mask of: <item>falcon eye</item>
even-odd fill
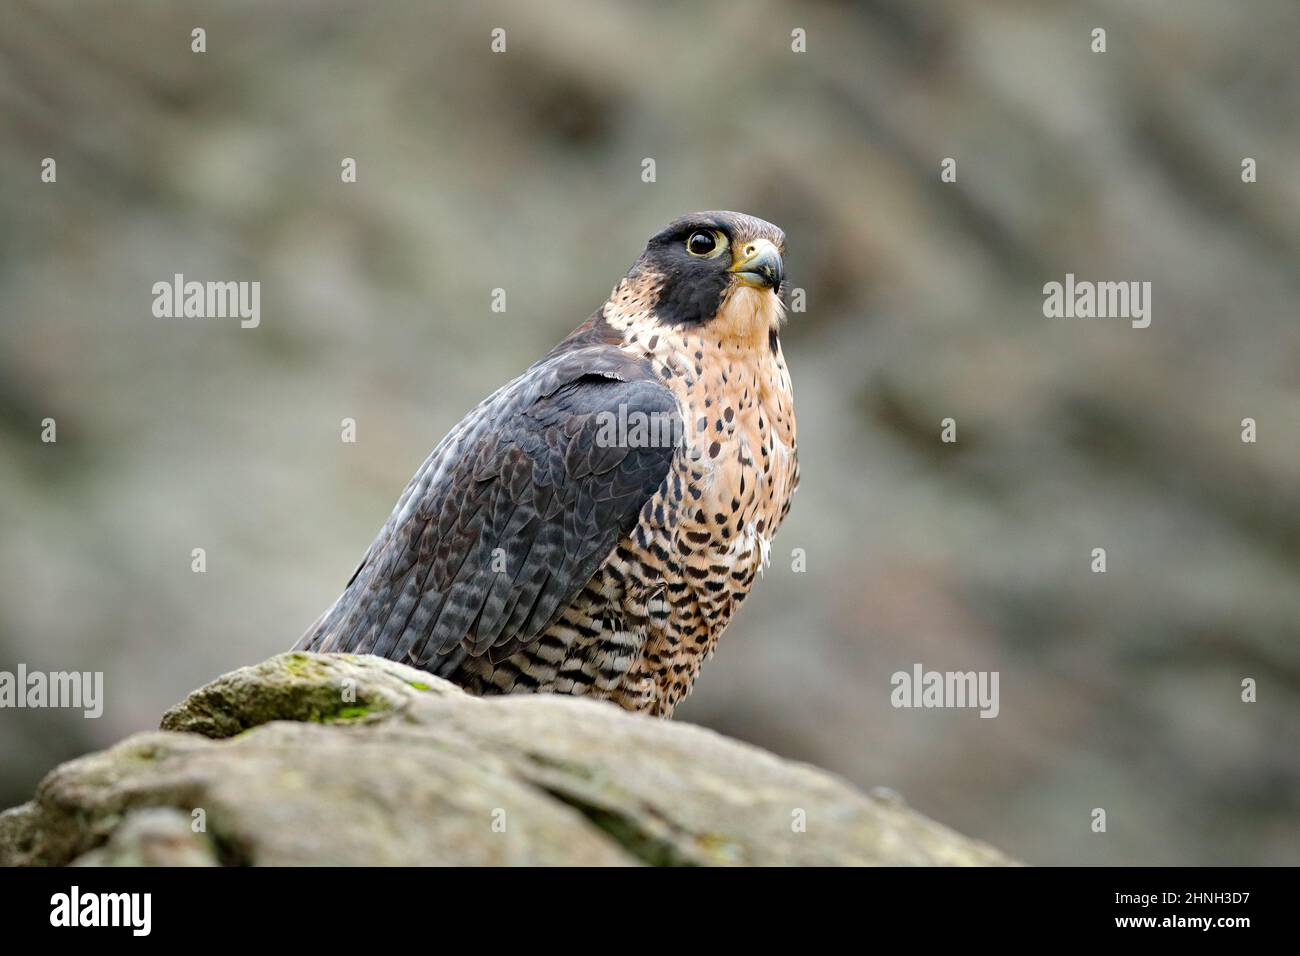
[[[693,256],[710,258],[719,254],[726,246],[726,236],[718,230],[698,230],[691,233],[686,242],[687,252]]]

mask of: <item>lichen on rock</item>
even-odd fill
[[[698,727],[634,715],[600,702],[544,694],[479,699],[428,673],[377,657],[289,653],[220,677],[165,713],[161,730],[134,736],[114,747],[64,764],[48,774],[31,802],[0,814],[0,865],[295,865],[299,864],[636,865],[998,865],[1012,862],[993,848],[961,836],[907,808],[898,798],[866,795],[828,773],[786,760]]]

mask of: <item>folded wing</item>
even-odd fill
[[[500,660],[542,635],[636,523],[641,510],[667,477],[675,447],[666,437],[681,434],[677,402],[644,362],[607,347],[590,347],[546,358],[474,409],[440,443],[413,478],[340,599],[298,643],[300,649],[375,654],[449,673],[466,654]],[[658,425],[629,435],[617,424],[641,421]]]

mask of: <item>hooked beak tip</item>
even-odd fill
[[[737,252],[737,257],[729,271],[735,273],[739,281],[751,287],[779,290],[783,277],[783,261],[780,253],[774,244],[767,240],[756,240],[742,246]]]

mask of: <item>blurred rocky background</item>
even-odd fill
[[[1030,863],[1300,863],[1300,179],[1300,8],[1293,0],[1120,2],[618,3],[155,3],[8,2],[0,35],[0,669],[104,670],[107,706],[97,722],[66,711],[0,710],[0,807],[21,802],[55,763],[156,725],[159,712],[214,676],[287,648],[338,593],[410,475],[455,420],[590,314],[660,224],[697,208],[743,209],[785,227],[791,280],[808,298],[783,335],[796,386],[804,480],[767,572],[678,716],[902,795],[917,809]],[[891,708],[890,675],[919,662],[929,669],[1000,671],[1001,715]],[[153,317],[151,285],[173,276],[262,282],[261,325]],[[1043,318],[1043,285],[1065,276],[1153,283],[1152,324]],[[40,183],[42,158],[57,159],[58,183]],[[358,183],[340,182],[342,158],[358,160]],[[957,420],[958,443],[939,442],[943,418]],[[1241,182],[1242,157],[1258,161],[1258,183]],[[1258,443],[1241,443],[1242,418],[1258,421]],[[958,182],[940,182],[942,158],[957,159]],[[1108,573],[1089,571],[1094,547],[1107,549]],[[1107,53],[1090,52],[1092,28],[1107,29]],[[193,27],[207,29],[207,53],[190,52]],[[357,443],[340,441],[341,419],[357,420]],[[1240,702],[1245,677],[1258,681],[1258,703]],[[1094,807],[1107,809],[1107,833],[1090,832]],[[492,28],[506,29],[506,53],[489,51]],[[791,572],[792,548],[807,550],[807,573]],[[40,442],[45,417],[57,420],[57,444]],[[792,29],[807,30],[807,53],[791,52]],[[644,157],[656,159],[657,183],[641,182]],[[489,309],[496,287],[507,289],[507,312]],[[197,547],[207,549],[207,573],[190,571]]]

